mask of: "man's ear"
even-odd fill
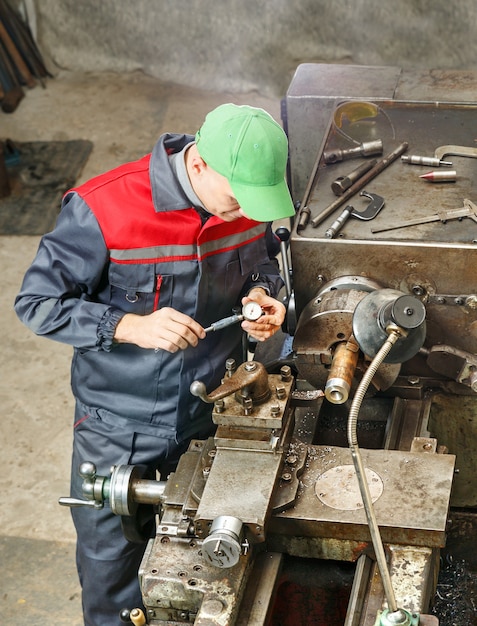
[[[198,176],[204,172],[207,168],[207,165],[199,154],[197,149],[195,145],[192,145],[187,152],[187,164],[191,172],[194,176]]]

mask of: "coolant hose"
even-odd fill
[[[397,326],[390,324],[386,329],[388,337],[374,358],[362,378],[353,399],[348,418],[348,440],[363,502],[377,562],[381,576],[384,590],[390,612],[394,612],[398,610],[384,551],[379,529],[376,518],[369,488],[366,478],[365,471],[357,440],[357,421],[360,408],[367,390],[377,370],[386,357],[397,340],[407,333]]]

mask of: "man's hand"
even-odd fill
[[[172,353],[185,349],[190,346],[196,346],[199,339],[203,339],[206,335],[202,326],[190,317],[170,307],[164,307],[148,315],[142,316],[134,314],[127,314],[121,319],[116,328],[114,340],[119,343],[131,343],[146,349],[162,349]]]
[[[281,327],[285,317],[286,310],[284,305],[277,300],[267,295],[262,288],[258,287],[251,290],[248,295],[242,299],[242,305],[252,301],[257,302],[262,308],[264,315],[254,322],[244,320],[241,325],[243,329],[252,337],[258,341],[264,341],[276,333]]]

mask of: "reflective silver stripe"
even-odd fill
[[[243,232],[230,235],[211,241],[207,242],[200,247],[199,256],[202,258],[215,252],[225,249],[235,248],[248,241],[258,236],[262,235],[265,231],[265,224],[259,224],[254,227]]]
[[[225,236],[205,243],[199,247],[194,244],[180,245],[162,245],[144,248],[126,249],[127,250],[115,249],[111,249],[110,254],[111,258],[119,262],[136,261],[153,262],[168,259],[176,259],[180,258],[193,259],[201,259],[209,255],[225,249],[235,248],[256,237],[263,235],[265,228],[265,224],[258,224],[252,228],[243,232]]]
[[[197,258],[197,245],[163,245],[144,248],[124,249],[112,249],[110,252],[110,257],[118,261],[133,261],[137,260],[148,261],[152,261],[160,259],[184,257],[189,258]]]

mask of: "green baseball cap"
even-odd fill
[[[296,213],[285,178],[285,174],[288,155],[288,141],[283,129],[264,109],[229,103],[220,106],[209,113],[195,138],[198,151],[202,159],[214,170],[228,179],[233,192],[244,213],[250,218],[258,221],[267,222],[292,216]]]

